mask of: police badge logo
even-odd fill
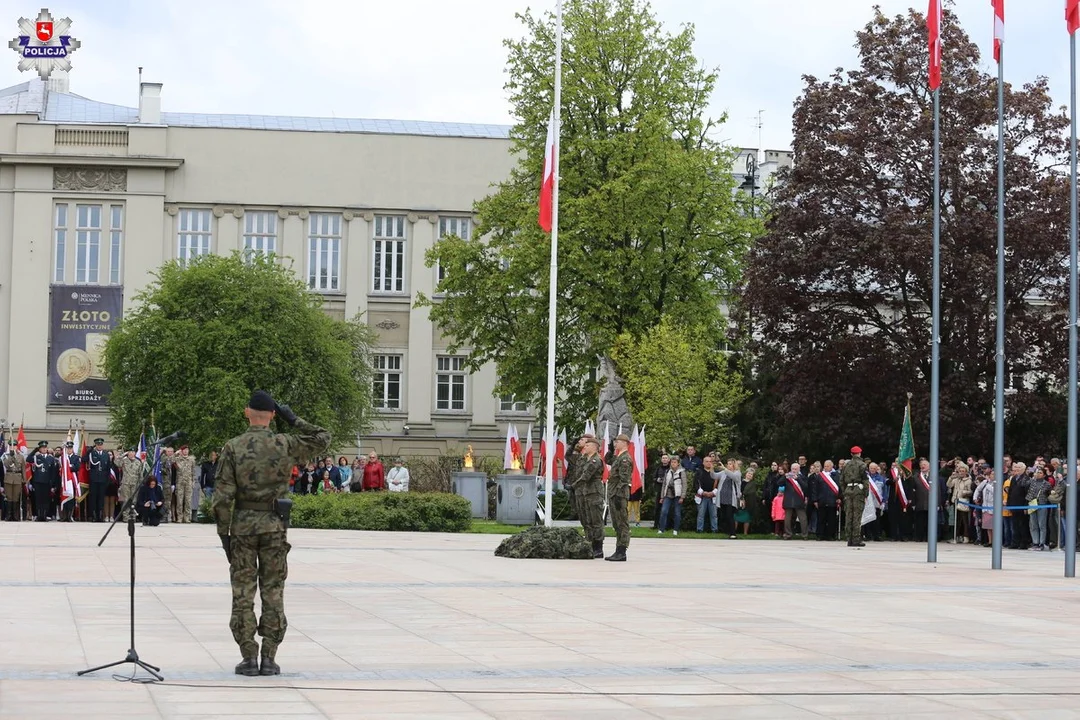
[[[18,24],[22,33],[8,43],[9,47],[20,54],[18,69],[22,72],[32,69],[36,70],[42,80],[47,80],[54,70],[67,71],[71,69],[70,55],[81,46],[81,42],[67,34],[72,22],[70,17],[55,21],[47,9],[42,9],[35,22],[23,17],[19,19]]]

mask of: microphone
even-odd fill
[[[187,434],[182,430],[178,430],[172,434],[165,437],[161,438],[151,445],[151,447],[158,446],[167,445],[177,440],[183,439]]]

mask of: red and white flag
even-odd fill
[[[69,454],[66,447],[63,447],[61,455],[61,504],[62,504],[79,496],[79,489],[78,480],[70,463]],[[66,440],[71,441],[71,434],[69,433]]]
[[[516,427],[512,424],[508,424],[506,440],[504,450],[504,469],[511,469],[514,464],[514,459],[520,457],[520,445]]]
[[[541,188],[539,199],[539,216],[538,221],[541,228],[546,232],[551,232],[552,228],[554,184],[555,180],[555,147],[554,124],[554,110],[549,118],[545,150],[545,154]]]
[[[535,466],[535,461],[532,437],[532,425],[530,424],[527,437],[523,463],[525,474],[530,475],[534,474]]]
[[[598,454],[603,464],[603,470],[602,479],[605,483],[608,479],[610,474],[610,466],[606,463],[606,458],[610,444],[610,423],[609,421],[605,423],[605,430],[602,445]]]
[[[1068,31],[1070,35],[1076,32],[1080,27],[1080,0],[1066,0],[1066,16]]]
[[[994,48],[993,50],[995,62],[1001,63],[1001,49],[1004,38],[1004,4],[1005,0],[991,0],[994,11]]]
[[[554,458],[557,469],[555,473],[556,475],[565,479],[568,464],[566,458],[566,450],[568,442],[565,428],[563,428],[559,434],[555,444],[555,454]]]
[[[940,0],[930,0],[927,18],[929,41],[929,87],[931,91],[937,90],[941,83],[941,61],[942,57],[940,32],[941,22],[941,13]]]

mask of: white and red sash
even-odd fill
[[[881,494],[877,488],[876,484],[873,480],[872,476],[867,472],[867,477],[870,492],[873,496],[876,506],[879,507],[883,506],[883,499]]]
[[[930,491],[930,485],[926,478],[925,473],[919,472],[919,479],[923,486],[925,490]]]
[[[822,470],[819,474],[820,476],[826,483],[835,495],[839,495],[840,491],[838,485],[832,478],[829,474]]]
[[[896,468],[892,468],[891,473],[894,480],[897,493],[902,509],[907,509],[910,504],[904,487],[903,480]]]
[[[806,498],[805,494],[799,482],[797,477],[793,477],[788,479],[787,484],[790,485],[803,501],[805,502]]]

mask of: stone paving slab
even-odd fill
[[[128,538],[121,527],[98,549],[101,524],[0,524],[0,718],[176,718],[620,718],[1038,718],[1077,717],[1080,627],[1070,621],[1080,604],[1080,584],[1062,577],[1063,554],[1006,552],[1003,571],[989,571],[989,551],[968,546],[941,546],[937,565],[926,564],[924,545],[877,543],[856,551],[838,543],[660,539],[634,540],[628,562],[507,560],[492,555],[500,536],[293,530],[286,604],[290,630],[278,658],[285,672],[280,678],[240,678],[231,671],[239,656],[227,627],[230,601],[227,566],[212,527],[188,524],[138,529],[136,627],[138,653],[164,670],[164,684],[115,682],[113,672],[131,677],[131,665],[77,679],[76,670],[122,658],[128,646]]]

